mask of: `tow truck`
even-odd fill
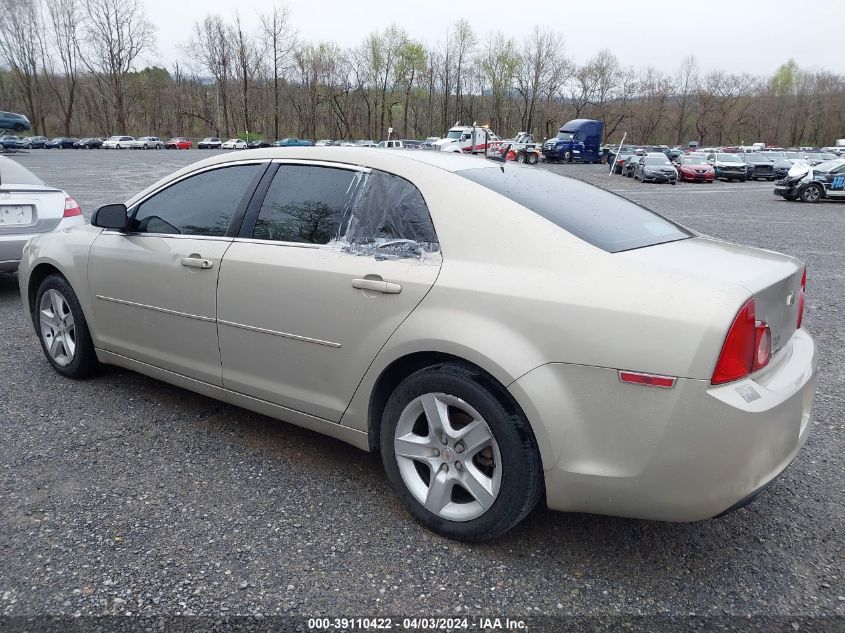
[[[436,150],[456,153],[483,154],[488,150],[488,145],[502,140],[486,126],[475,125],[467,126],[457,124],[450,129],[445,137],[434,142],[432,149]]]

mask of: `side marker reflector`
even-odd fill
[[[625,371],[619,370],[618,375],[621,382],[636,384],[647,386],[666,388],[673,388],[677,379],[674,377],[663,376],[636,372]]]

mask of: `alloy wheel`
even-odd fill
[[[428,510],[439,517],[453,521],[469,521],[482,515],[493,505],[501,489],[502,463],[498,445],[488,425],[480,414],[466,402],[458,397],[442,393],[427,393],[412,400],[401,413],[394,435],[394,446],[398,468],[404,484],[413,496]]]
[[[65,367],[73,361],[76,350],[76,330],[73,316],[67,301],[59,291],[51,288],[42,295],[39,307],[39,322],[42,339],[49,356],[58,366]]]

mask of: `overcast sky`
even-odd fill
[[[357,45],[369,33],[394,23],[405,28],[410,36],[431,44],[442,40],[452,24],[461,17],[469,19],[477,36],[500,30],[519,39],[528,34],[536,24],[548,25],[564,34],[566,54],[583,63],[602,48],[609,48],[625,63],[642,69],[650,64],[663,71],[674,71],[686,55],[695,54],[701,68],[768,74],[792,56],[801,67],[819,67],[845,74],[845,41],[842,37],[845,0],[811,0],[801,4],[791,0],[646,0],[634,1],[528,0],[286,0],[300,35],[311,41],[333,41],[344,47]],[[148,18],[157,26],[158,55],[146,60],[170,66],[179,56],[178,44],[188,40],[193,24],[211,12],[228,17],[238,10],[245,25],[258,30],[258,11],[269,11],[273,0],[144,0]]]

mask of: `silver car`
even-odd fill
[[[164,143],[159,137],[151,136],[142,136],[128,144],[131,149],[163,149]]]
[[[116,365],[325,434],[380,454],[390,483],[409,512],[434,531],[452,538],[476,541],[501,534],[524,518],[542,498],[551,509],[676,521],[707,519],[745,503],[788,466],[808,436],[816,381],[817,347],[801,325],[806,281],[805,265],[791,257],[703,237],[615,194],[542,170],[440,152],[383,152],[354,148],[265,148],[217,156],[175,172],[124,203],[99,208],[91,225],[35,238],[26,246],[19,276],[22,298],[49,363],[62,375],[89,377],[101,363]]]
[[[57,233],[71,227],[86,224],[81,209],[74,199],[62,190],[48,186],[28,170],[10,158],[0,157],[0,272],[12,272],[17,270],[24,245],[32,236],[45,233]]]

